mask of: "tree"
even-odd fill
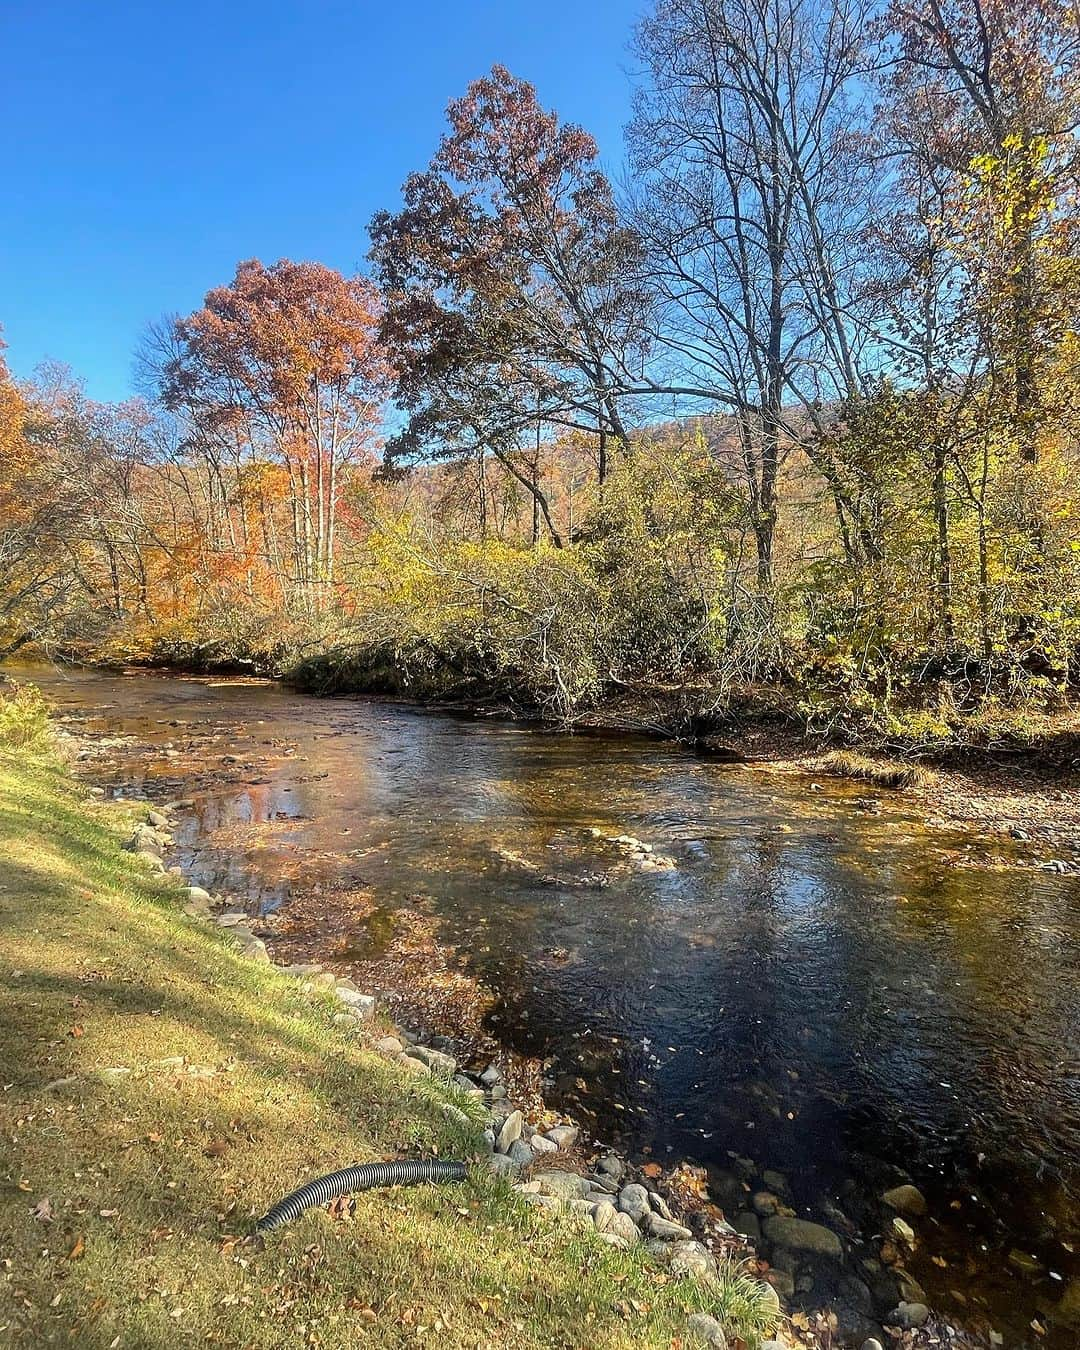
[[[268,267],[257,260],[240,263],[232,284],[209,291],[202,309],[172,325],[173,349],[160,368],[164,406],[187,419],[191,444],[215,466],[221,454],[247,452],[250,462],[276,461],[285,466],[291,522],[291,583],[316,604],[321,588],[333,581],[342,469],[372,449],[390,372],[377,336],[381,305],[375,287],[360,277],[347,278],[322,264],[282,260]]]
[[[870,199],[852,135],[862,115],[856,103],[869,7],[860,0],[663,0],[638,30],[637,45],[645,73],[629,135],[635,183],[635,224],[644,242],[650,279],[663,297],[655,343],[663,357],[652,378],[653,389],[730,410],[735,419],[757,553],[757,582],[762,595],[772,589],[778,476],[786,447],[801,443],[814,452],[842,516],[853,507],[824,448],[822,405],[860,390],[860,373],[852,323],[858,268],[856,245]]]
[[[535,468],[541,436],[571,428],[595,437],[598,477],[605,478],[610,444],[626,446],[623,402],[629,388],[628,369],[642,360],[644,295],[636,279],[637,240],[619,221],[610,184],[596,164],[598,149],[590,135],[539,106],[534,88],[498,66],[448,107],[449,129],[426,172],[411,175],[404,185],[402,211],[378,213],[371,224],[372,257],[388,303],[382,331],[398,370],[397,400],[411,416],[406,430],[387,447],[392,460],[425,453],[469,457],[480,464],[491,454],[529,491],[554,543],[562,543]]]

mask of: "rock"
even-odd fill
[[[376,1041],[375,1048],[384,1054],[393,1056],[400,1055],[404,1049],[399,1039],[393,1036],[385,1036]]]
[[[603,1200],[594,1203],[593,1214],[594,1227],[600,1232],[614,1231],[614,1221],[619,1212],[606,1196]]]
[[[511,1145],[520,1139],[524,1122],[524,1116],[520,1110],[513,1110],[504,1120],[498,1132],[496,1146],[498,1153],[508,1153]]]
[[[265,943],[257,937],[252,937],[242,946],[242,954],[246,957],[266,964],[270,964],[270,955]]]
[[[700,1279],[706,1279],[715,1275],[717,1267],[715,1258],[701,1243],[694,1240],[676,1242],[672,1245],[668,1265],[670,1271],[676,1275],[684,1275]]]
[[[494,1130],[487,1128],[482,1133],[481,1138],[489,1153],[494,1152],[496,1138]]]
[[[576,1174],[564,1171],[549,1171],[535,1175],[533,1179],[539,1182],[542,1193],[568,1200],[583,1197],[588,1189],[585,1179]]]
[[[161,857],[154,853],[144,849],[140,849],[135,855],[136,859],[152,871],[160,874],[164,874],[166,870],[164,863]]]
[[[774,1247],[771,1254],[771,1264],[774,1268],[790,1274],[793,1278],[798,1268],[798,1259],[795,1253],[783,1247]]]
[[[743,1182],[734,1173],[711,1167],[707,1171],[707,1183],[710,1196],[725,1213],[734,1213],[744,1208],[747,1190]]]
[[[490,1089],[490,1095],[492,1100],[499,1100],[507,1098],[507,1089],[502,1084],[497,1084]]]
[[[886,1320],[889,1324],[898,1326],[904,1329],[913,1329],[923,1326],[930,1316],[929,1309],[924,1303],[901,1301],[895,1309],[887,1316]]]
[[[357,1017],[367,1020],[374,1016],[375,1006],[375,1000],[373,996],[350,990],[338,988],[336,992],[339,1000],[346,1004]],[[425,1062],[420,1055],[414,1052],[413,1057]]]
[[[919,1218],[927,1213],[927,1203],[924,1196],[914,1185],[904,1184],[887,1191],[883,1194],[882,1199],[884,1203],[901,1214]]]
[[[639,1230],[630,1215],[614,1209],[612,1205],[608,1204],[596,1207],[613,1211],[613,1216],[608,1222],[608,1231],[615,1233],[625,1241],[628,1247],[639,1242],[641,1237]]]
[[[212,897],[209,892],[200,886],[191,885],[186,888],[187,897],[188,901],[195,904],[208,906],[212,904]]]
[[[651,1212],[647,1191],[645,1187],[636,1183],[628,1183],[619,1192],[617,1205],[619,1210],[629,1215],[635,1223],[642,1223]]]
[[[880,1341],[872,1337],[865,1340],[861,1346],[861,1350],[885,1350]]]
[[[216,917],[216,922],[219,926],[226,927],[233,927],[243,924],[247,921],[248,916],[245,911],[233,910],[229,910],[221,914]]]
[[[569,1149],[575,1145],[579,1137],[580,1132],[578,1126],[568,1125],[554,1127],[546,1131],[545,1137],[556,1145],[558,1149]]]
[[[764,1273],[763,1279],[774,1288],[782,1298],[791,1298],[795,1292],[795,1280],[792,1274],[774,1267]]]
[[[1042,1272],[1043,1268],[1041,1263],[1036,1257],[1017,1248],[1013,1248],[1009,1252],[1007,1258],[1009,1264],[1019,1272],[1029,1278],[1037,1278]],[[906,1292],[903,1297],[907,1298]]]
[[[290,965],[279,967],[280,972],[296,978],[306,979],[322,974],[322,967],[317,963],[295,963]]]
[[[414,1076],[430,1076],[430,1071],[427,1065],[410,1054],[405,1054],[397,1061],[403,1069]]]
[[[1080,1330],[1080,1276],[1070,1280],[1061,1298],[1053,1308],[1051,1315],[1053,1322],[1071,1329]]]
[[[687,1329],[699,1344],[710,1347],[710,1350],[727,1350],[728,1342],[721,1324],[713,1317],[704,1313],[697,1313],[688,1318]]]
[[[912,1227],[904,1220],[898,1217],[894,1217],[891,1226],[892,1232],[908,1245],[914,1247],[916,1240],[916,1235]]]
[[[506,1151],[509,1157],[520,1166],[527,1166],[531,1164],[535,1156],[532,1147],[526,1142],[520,1138],[513,1141]]]
[[[650,1213],[646,1221],[649,1232],[655,1237],[667,1240],[678,1240],[691,1239],[693,1235],[690,1230],[679,1224],[664,1219],[658,1215]]]
[[[413,1056],[426,1064],[432,1072],[452,1077],[457,1070],[457,1062],[452,1056],[426,1046],[416,1045],[409,1051]]]
[[[538,1153],[548,1153],[557,1151],[557,1145],[551,1140],[544,1135],[536,1133],[531,1137],[530,1143],[534,1151]]]
[[[501,1071],[493,1063],[484,1070],[480,1076],[480,1080],[483,1085],[489,1087],[493,1086],[501,1081],[502,1077]]]
[[[918,1282],[907,1272],[901,1269],[896,1272],[899,1277],[899,1283],[900,1301],[912,1303],[925,1303],[927,1298],[926,1292]]]
[[[506,1154],[495,1153],[487,1160],[491,1171],[497,1175],[510,1177],[516,1176],[519,1170],[519,1165]],[[536,1195],[536,1199],[543,1198]]]
[[[597,1170],[617,1182],[621,1180],[625,1173],[625,1164],[617,1155],[609,1154],[601,1158],[597,1166]]]
[[[778,1215],[773,1215],[764,1220],[762,1228],[765,1237],[775,1245],[799,1252],[804,1252],[838,1261],[843,1259],[843,1249],[839,1236],[823,1226],[806,1220]]]
[[[479,1087],[470,1079],[466,1076],[459,1073],[454,1076],[452,1083],[468,1096],[480,1099],[483,1097],[483,1089]]]
[[[789,1193],[789,1186],[786,1177],[777,1171],[767,1169],[762,1172],[762,1179],[767,1190],[783,1195]]]
[[[147,814],[147,823],[151,826],[157,828],[166,828],[169,822],[166,816],[157,810],[150,810]]]
[[[599,1240],[607,1245],[623,1251],[629,1250],[630,1244],[624,1237],[617,1233],[611,1232],[598,1233]]]
[[[333,1016],[333,1023],[338,1026],[355,1028],[359,1025],[359,1021],[356,1017],[349,1013],[338,1013]]]
[[[751,1196],[751,1206],[755,1214],[762,1218],[777,1213],[780,1207],[780,1199],[770,1191],[758,1191]]]
[[[663,1197],[655,1191],[650,1190],[648,1193],[649,1202],[652,1209],[666,1219],[673,1221],[675,1217]]]
[[[743,1211],[735,1216],[732,1222],[735,1230],[755,1242],[760,1241],[761,1237],[761,1224],[757,1215],[748,1211]]]

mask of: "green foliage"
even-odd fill
[[[39,691],[33,685],[6,684],[0,686],[0,750],[27,749],[40,749],[46,746],[50,738],[47,703]]]

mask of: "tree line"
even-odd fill
[[[346,277],[319,263],[245,263],[192,314],[155,324],[138,354],[146,399],[103,410],[52,373],[34,387],[1,381],[0,650],[49,639],[144,655],[242,654],[267,666],[334,659],[353,681],[438,690],[496,688],[567,713],[614,690],[696,682],[719,699],[758,683],[789,689],[805,717],[935,734],[989,698],[1056,698],[1080,677],[1077,407],[1079,9],[1066,0],[662,0],[633,33],[635,91],[622,178],[607,175],[589,131],[562,121],[530,85],[498,66],[453,101],[430,164],[404,180],[399,207],[375,215],[366,276]]]

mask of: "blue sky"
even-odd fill
[[[328,3],[300,0],[159,2],[8,0],[0,6],[0,140],[5,180],[0,235],[0,317],[12,370],[23,376],[47,356],[70,365],[95,399],[114,400],[130,394],[132,353],[146,323],[166,313],[192,310],[209,287],[229,279],[240,258],[308,257],[350,271],[363,264],[367,224],[375,209],[394,205],[405,174],[426,164],[441,133],[445,104],[497,61],[536,84],[542,101],[592,131],[612,172],[621,166],[621,130],[629,112],[628,41],[643,0],[483,0]]]

